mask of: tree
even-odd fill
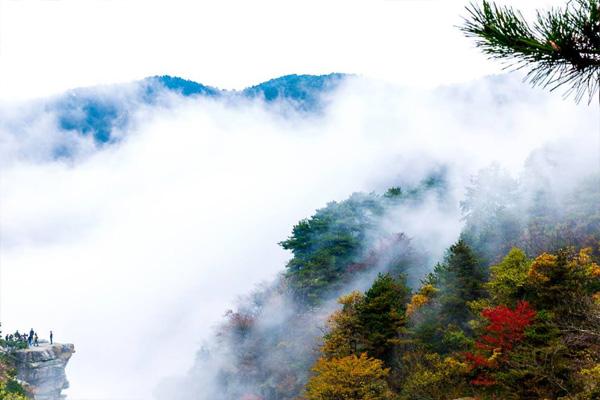
[[[476,372],[475,376],[471,383],[477,386],[490,386],[495,385],[496,381],[490,373],[497,369],[502,363],[508,359],[508,354],[514,346],[523,340],[525,335],[525,329],[530,325],[536,316],[536,312],[525,300],[518,303],[513,310],[504,305],[485,309],[481,314],[487,321],[487,325],[484,329],[485,333],[479,337],[475,343],[478,353],[467,352],[465,356],[470,368]]]
[[[468,9],[469,15],[462,27],[463,32],[468,36],[477,38],[477,46],[492,58],[507,60],[512,67],[518,69],[525,68],[529,70],[528,79],[533,85],[541,85],[552,90],[564,85],[569,85],[567,93],[573,93],[578,101],[587,94],[590,101],[598,90],[600,73],[600,0],[571,0],[564,9],[554,9],[544,12],[538,11],[536,21],[532,23],[528,22],[519,11],[484,0],[481,5],[472,4]]]
[[[368,357],[364,352],[359,356],[353,355],[341,358],[334,358],[330,359],[322,358],[317,361],[312,370],[314,374],[307,383],[305,396],[307,400],[390,400],[394,397],[385,380],[390,370],[383,368],[383,361]]]
[[[533,262],[528,272],[527,283],[532,301],[539,307],[560,312],[562,322],[566,322],[566,317],[588,317],[587,305],[580,303],[582,299],[591,297],[593,293],[597,290],[600,279],[600,266],[593,262],[591,256],[592,249],[587,248],[575,253],[570,249],[560,250],[557,255],[545,253],[537,257]]]
[[[510,351],[516,343],[520,342],[524,337],[525,328],[528,327],[536,316],[536,311],[531,307],[527,301],[520,301],[513,310],[503,304],[495,307],[484,310],[481,314],[488,322],[485,328],[486,334],[481,336],[476,343],[476,347],[483,350],[497,350],[501,352]]]
[[[364,300],[358,307],[358,316],[364,333],[366,348],[369,355],[384,360],[389,366],[392,356],[394,347],[406,322],[406,305],[409,301],[410,291],[406,285],[403,278],[396,280],[389,274],[379,274],[370,289],[365,293]]]
[[[465,241],[461,239],[448,249],[443,263],[436,265],[433,272],[426,277],[421,288],[413,297],[408,305],[410,321],[410,333],[415,343],[423,346],[429,351],[445,354],[460,350],[464,350],[472,344],[471,336],[472,332],[470,321],[475,319],[477,315],[472,309],[475,302],[480,301],[485,294],[484,284],[485,280],[485,273],[479,261]]]
[[[409,299],[410,290],[405,284],[403,279],[395,279],[389,274],[379,274],[369,290],[364,295],[359,292],[353,292],[348,295],[340,297],[338,301],[343,308],[333,313],[328,320],[328,331],[324,338],[324,343],[321,351],[327,357],[342,357],[354,354],[355,355],[365,352],[370,356],[380,359],[390,365],[395,344],[396,345],[406,321],[406,304]]]
[[[439,319],[444,325],[453,324],[462,329],[468,329],[467,323],[473,316],[469,307],[470,302],[480,299],[484,294],[483,283],[485,279],[485,275],[478,261],[468,245],[462,239],[450,247],[443,264],[437,265],[434,272],[437,276],[439,291],[438,295],[439,309]]]
[[[513,304],[518,300],[522,299],[524,295],[524,290],[531,262],[523,251],[517,248],[513,248],[503,260],[497,265],[490,267],[490,279],[486,286],[491,296],[493,302],[497,304]]]
[[[358,307],[364,300],[364,296],[361,292],[355,291],[347,295],[342,296],[338,299],[338,303],[342,305],[341,309],[334,312],[328,319],[328,331],[324,336],[324,342],[321,351],[324,356],[328,358],[339,358],[364,352],[363,334],[358,313]]]

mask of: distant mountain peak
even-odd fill
[[[73,89],[51,102],[45,107],[47,111],[56,112],[58,126],[63,130],[73,131],[85,136],[92,136],[97,143],[102,144],[116,140],[112,130],[116,128],[123,128],[129,123],[129,115],[141,104],[156,104],[165,90],[186,97],[229,98],[262,99],[265,103],[288,102],[292,109],[299,112],[316,113],[322,110],[325,105],[322,98],[324,93],[335,90],[347,74],[333,73],[326,75],[302,75],[292,74],[273,79],[242,90],[223,90],[179,77],[167,75],[159,75],[146,78],[133,84],[116,85],[97,91],[95,87]],[[69,154],[61,149],[60,155]]]

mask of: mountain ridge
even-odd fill
[[[76,132],[85,136],[92,136],[97,144],[103,144],[115,140],[113,129],[124,128],[129,121],[129,114],[142,104],[153,105],[159,103],[160,95],[166,91],[185,97],[229,98],[234,99],[261,100],[268,105],[279,101],[288,103],[294,111],[306,113],[318,113],[326,106],[321,94],[335,90],[348,74],[333,73],[325,75],[305,75],[291,74],[272,79],[241,90],[225,90],[175,76],[168,75],[152,76],[127,84],[112,85],[101,91],[98,86],[77,88],[69,90],[45,106],[45,111],[56,112],[58,126],[63,130]]]

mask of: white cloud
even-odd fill
[[[344,198],[354,191],[382,190],[388,185],[419,180],[434,166],[449,163],[457,194],[472,172],[497,160],[516,172],[532,149],[545,142],[577,134],[568,121],[577,120],[580,128],[594,126],[590,109],[536,91],[522,90],[517,79],[495,86],[483,82],[463,90],[439,92],[411,91],[355,79],[332,96],[332,105],[324,117],[279,116],[258,103],[232,105],[205,99],[172,99],[169,108],[144,108],[134,116],[136,122],[120,143],[70,162],[38,162],[17,157],[2,169],[2,227],[2,315],[4,326],[55,332],[57,340],[75,342],[77,350],[68,371],[72,386],[69,392],[73,398],[146,398],[162,376],[183,373],[192,363],[194,353],[235,297],[279,272],[289,256],[275,244],[287,236],[293,224],[332,200]],[[46,125],[44,134],[64,140],[69,137]],[[449,241],[450,222],[446,219],[438,237]],[[418,222],[408,218],[407,227],[416,227]],[[507,97],[509,102],[498,103],[499,94]],[[36,144],[25,132],[21,138]]]

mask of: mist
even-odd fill
[[[545,146],[579,143],[577,168],[561,170],[565,181],[594,162],[599,148],[596,117],[593,108],[525,87],[517,75],[504,75],[462,85],[431,90],[410,90],[360,78],[348,78],[336,91],[324,94],[327,106],[322,113],[299,113],[285,101],[272,105],[258,99],[229,101],[199,97],[189,99],[166,92],[157,105],[139,105],[117,143],[100,146],[89,138],[56,129],[55,115],[36,104],[2,109],[5,120],[0,127],[2,149],[1,192],[1,312],[4,330],[35,328],[44,337],[51,328],[57,341],[74,343],[77,351],[66,371],[72,386],[67,393],[70,398],[150,398],[156,385],[166,377],[184,375],[193,365],[196,351],[212,336],[226,309],[235,308],[236,300],[263,282],[272,282],[291,256],[276,244],[289,235],[293,224],[333,200],[342,200],[355,192],[384,192],[388,187],[415,184],[443,166],[448,174],[449,195],[446,204],[426,201],[416,214],[393,216],[380,227],[391,232],[401,229],[426,247],[435,259],[457,238],[463,224],[459,204],[471,176],[494,162],[516,175],[533,152]],[[71,149],[71,157],[54,159],[47,156],[57,142]]]

